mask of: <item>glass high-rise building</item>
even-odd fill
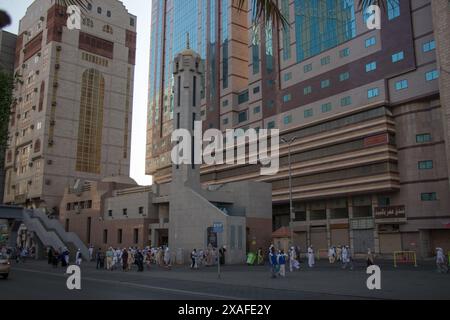
[[[172,62],[175,55],[186,48],[188,37],[191,48],[200,54],[205,61],[206,71],[205,76],[202,80],[202,112],[196,116],[205,119],[205,126],[218,127],[219,123],[218,118],[220,110],[220,97],[234,95],[247,85],[247,72],[248,65],[246,53],[248,48],[246,35],[247,31],[247,16],[246,11],[238,13],[237,9],[233,8],[233,0],[159,0],[153,1],[152,12],[149,101],[146,172],[160,177],[170,175],[170,135],[172,131],[173,105],[173,93]],[[240,40],[231,42],[232,38]]]
[[[174,54],[186,46],[186,32],[190,34],[191,47],[198,52],[206,62],[201,118],[205,128],[214,127],[223,131],[232,128],[278,128],[283,139],[297,138],[292,145],[292,188],[293,208],[289,208],[289,185],[288,146],[281,144],[279,173],[269,177],[260,176],[260,167],[250,165],[202,166],[201,178],[204,183],[220,185],[228,182],[254,180],[272,183],[273,230],[289,225],[293,232],[295,244],[306,250],[306,244],[320,249],[349,244],[356,253],[365,253],[369,247],[380,254],[391,254],[395,251],[412,250],[426,257],[436,245],[450,250],[450,231],[445,228],[449,212],[450,136],[448,128],[449,82],[445,59],[448,55],[448,39],[438,17],[448,10],[448,1],[410,0],[388,1],[381,18],[382,29],[368,29],[366,21],[370,15],[363,11],[355,0],[278,0],[279,7],[289,22],[288,29],[269,23],[253,23],[254,0],[245,1],[245,11],[240,13],[231,6],[239,1],[227,0],[171,1],[153,1],[152,55],[147,173],[153,174],[156,183],[170,182],[171,176],[170,152],[171,114],[171,60]]]

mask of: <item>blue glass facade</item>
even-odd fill
[[[308,58],[321,53],[355,37],[356,35],[355,6],[353,0],[295,0],[295,28],[296,40],[297,62],[300,62]]]

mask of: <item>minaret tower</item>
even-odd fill
[[[190,162],[177,165],[173,164],[172,177],[172,181],[179,187],[184,186],[192,188],[196,190],[200,190],[200,167],[199,160],[194,157],[201,157],[201,145],[195,144],[194,133],[201,136],[202,132],[201,125],[195,126],[195,121],[201,121],[201,82],[204,71],[203,62],[200,56],[190,48],[189,34],[187,34],[187,42],[186,49],[177,55],[174,60],[174,70],[173,74],[175,83],[174,88],[174,113],[173,126],[174,130],[178,129],[182,129],[190,133],[190,143],[184,142],[185,146],[190,145]]]

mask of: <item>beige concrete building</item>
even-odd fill
[[[15,56],[15,71],[20,77],[15,90],[9,130],[10,134],[9,148],[6,155],[5,203],[35,207],[44,207],[56,213],[66,187],[74,184],[77,179],[96,181],[109,176],[129,173],[131,130],[136,40],[136,17],[130,14],[120,1],[92,0],[81,21],[81,30],[67,28],[67,8],[56,5],[51,0],[35,0],[21,21]]]

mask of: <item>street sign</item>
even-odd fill
[[[213,232],[218,233],[222,233],[224,232],[224,228],[223,223],[219,222],[217,222],[213,224]]]

